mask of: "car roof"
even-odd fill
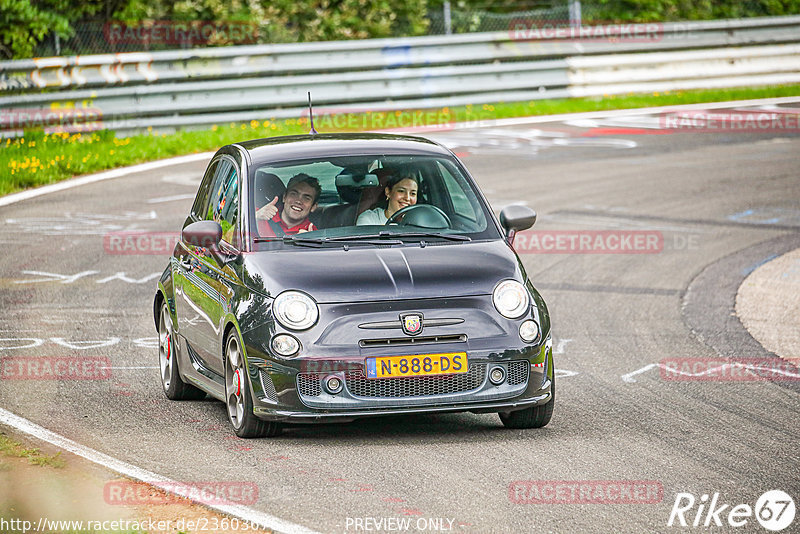
[[[266,138],[246,141],[236,144],[249,152],[253,161],[258,164],[270,161],[281,161],[321,156],[334,156],[368,154],[394,155],[411,154],[422,154],[450,156],[450,152],[439,144],[425,138],[403,135],[351,133],[299,135]]]

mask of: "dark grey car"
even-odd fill
[[[555,392],[550,320],[545,303],[532,284],[512,246],[514,234],[533,225],[536,213],[522,206],[508,206],[497,219],[461,162],[447,148],[419,137],[353,134],[298,136],[256,140],[222,147],[211,160],[170,262],[159,281],[154,306],[163,389],[170,400],[197,399],[208,394],[226,403],[229,418],[238,437],[276,436],[284,422],[350,421],[361,417],[418,412],[497,412],[505,426],[516,428],[542,427],[552,418]],[[300,172],[318,178],[322,191],[311,218],[316,230],[287,236],[262,235],[255,211],[282,194],[289,179]],[[419,185],[417,204],[404,208],[383,225],[356,225],[357,216],[367,208],[363,199],[381,196],[383,171],[400,168],[414,176]]]

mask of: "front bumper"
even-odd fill
[[[529,345],[519,338],[519,324],[529,318],[539,319],[537,309],[516,320],[506,320],[495,311],[489,296],[440,300],[436,299],[338,305],[320,305],[321,316],[317,326],[303,333],[294,333],[303,348],[296,358],[280,358],[272,355],[267,341],[283,330],[274,322],[244,333],[255,415],[266,420],[304,422],[327,420],[348,421],[364,417],[395,414],[468,411],[509,412],[549,402],[553,375],[552,346],[548,330],[543,341]],[[365,360],[370,357],[448,353],[467,353],[470,372],[456,375],[371,379],[366,379]],[[409,338],[390,325],[401,314],[410,311],[424,313],[426,327],[419,337]],[[334,375],[343,383],[342,391],[332,395],[323,385],[323,380]],[[506,379],[498,385],[490,383],[489,372],[495,365],[504,369]]]
[[[552,348],[550,340],[532,348],[529,358],[505,360],[496,358],[491,360],[470,359],[468,374],[419,377],[368,379],[364,377],[363,366],[345,361],[315,362],[314,371],[324,369],[323,372],[295,372],[287,376],[285,368],[279,373],[266,361],[251,366],[251,382],[253,386],[255,415],[265,420],[299,422],[348,421],[371,416],[441,412],[509,412],[550,402],[553,371]],[[342,391],[334,395],[326,391],[322,381],[331,376],[337,376],[343,383]],[[489,378],[489,370],[496,366],[504,368],[506,379],[499,385],[492,384]]]

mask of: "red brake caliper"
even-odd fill
[[[241,382],[240,375],[240,371],[238,368],[236,371],[237,387],[236,397],[240,396]]]
[[[168,360],[170,359],[171,351],[171,340],[169,334],[166,338],[167,343],[166,358]]]

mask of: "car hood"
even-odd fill
[[[274,297],[282,291],[290,289],[300,290],[310,294],[319,304],[401,299],[456,297],[472,295],[491,294],[499,280],[510,278],[522,280],[521,266],[515,254],[503,240],[458,243],[435,241],[423,248],[416,244],[399,247],[364,247],[352,246],[346,251],[339,247],[310,250],[304,247],[245,254],[246,282],[255,290]]]

